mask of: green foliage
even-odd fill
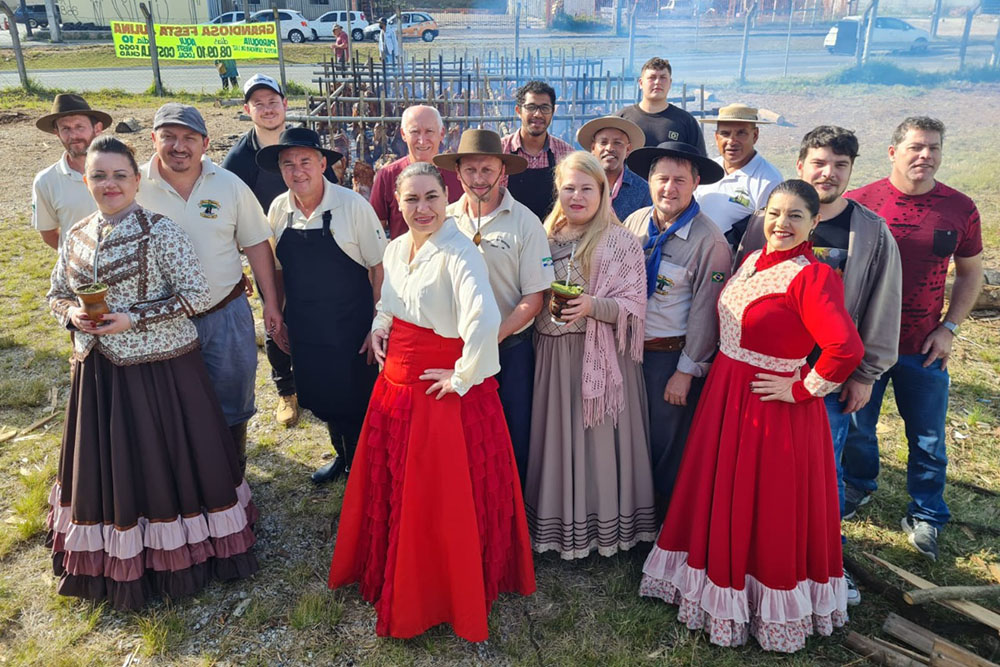
[[[289,623],[295,630],[304,630],[314,628],[322,628],[329,629],[335,627],[343,615],[345,606],[329,590],[319,592],[307,592],[300,596],[295,606],[289,614]]]
[[[317,94],[318,91],[304,86],[293,80],[288,80],[285,86],[286,96],[307,96],[311,94]]]
[[[834,72],[823,79],[824,84],[864,84],[887,85],[920,86],[927,87],[959,82],[979,83],[1000,81],[1000,70],[986,67],[969,68],[948,72],[927,72],[909,68],[904,68],[886,60],[874,59],[859,67],[853,66]]]
[[[578,33],[591,33],[606,32],[611,30],[611,26],[592,17],[586,16],[571,16],[559,11],[555,16],[552,22],[552,29]]]

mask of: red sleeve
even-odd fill
[[[983,249],[981,230],[981,222],[980,215],[977,208],[972,203],[971,211],[966,223],[962,239],[955,251],[954,255],[962,258],[973,257],[980,254]]]
[[[821,349],[821,353],[814,366],[804,378],[793,385],[793,397],[798,401],[825,396],[845,381],[858,366],[863,357],[864,347],[856,328],[844,305],[844,284],[829,266],[816,262],[804,268],[788,287],[787,298],[791,307],[797,310],[807,330]]]
[[[372,188],[370,194],[370,202],[379,220],[388,223],[390,214],[390,203],[387,199],[393,197],[393,184],[389,183],[388,169],[384,167],[376,172]]]

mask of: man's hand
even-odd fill
[[[921,349],[921,354],[927,355],[922,365],[925,368],[929,366],[937,359],[941,359],[941,369],[945,371],[949,359],[955,334],[939,324],[926,338]]]
[[[282,315],[276,305],[269,301],[263,303],[263,318],[266,332],[273,338],[279,333],[284,325]]]
[[[277,332],[270,336],[272,341],[286,354],[290,354],[290,341],[287,328],[283,323]]]
[[[386,359],[387,345],[389,333],[386,329],[374,329],[371,333],[369,340],[374,356],[380,367],[384,366]]]
[[[867,405],[871,397],[873,385],[863,383],[853,379],[848,379],[843,385],[839,397],[839,401],[845,404],[841,414],[853,414]]]
[[[668,381],[665,388],[664,395],[664,400],[671,405],[683,406],[687,406],[687,397],[691,386],[693,375],[679,371],[675,371]]]
[[[372,365],[375,360],[375,355],[372,342],[372,335],[370,331],[365,337],[362,347],[360,349],[358,354],[367,354],[367,364]]]
[[[252,280],[248,278],[244,275],[243,280],[243,285],[244,291],[248,299],[253,297],[254,293],[254,285]]]

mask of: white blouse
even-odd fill
[[[498,337],[501,317],[491,289],[487,267],[481,254],[472,241],[459,230],[453,218],[447,218],[441,228],[427,239],[409,262],[413,239],[409,233],[392,240],[387,246],[383,260],[384,278],[381,295],[372,329],[391,331],[393,318],[399,318],[415,325],[431,329],[442,337],[464,340],[462,355],[455,363],[452,386],[459,395],[464,395],[468,389],[500,371]]]

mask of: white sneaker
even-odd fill
[[[861,600],[861,594],[851,574],[845,570],[844,572],[844,576],[847,586],[847,604],[850,606],[854,606],[860,604]]]

